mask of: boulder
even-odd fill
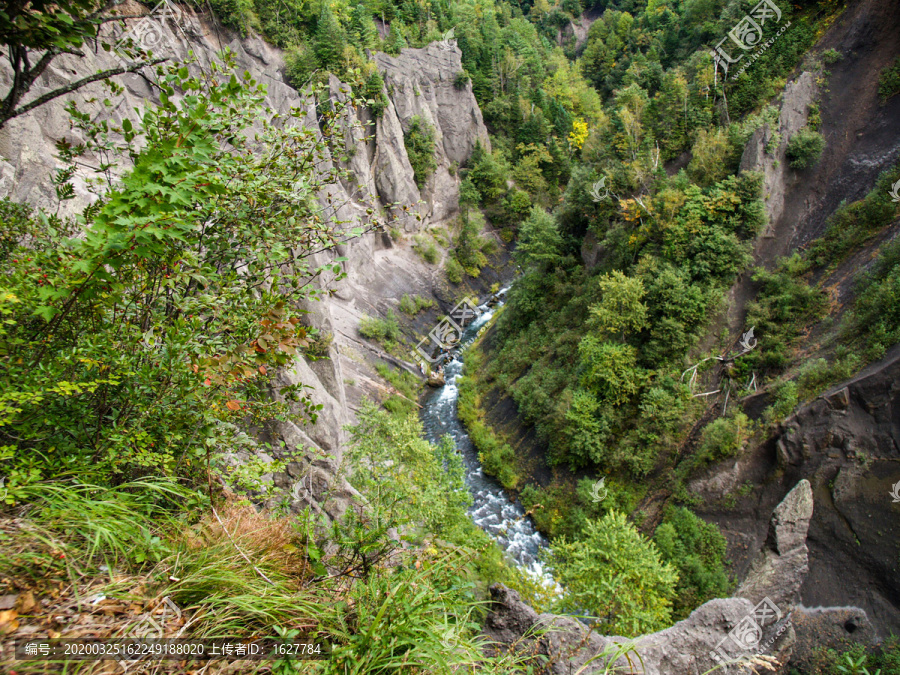
[[[598,635],[572,617],[537,613],[523,602],[516,592],[498,584],[491,588],[492,606],[484,627],[485,636],[494,643],[490,650],[497,651],[515,645],[514,649],[545,655],[548,659],[544,672],[558,675],[604,673],[612,660],[624,668],[639,655],[643,675],[692,675],[705,672],[719,665],[763,658],[776,661],[783,666],[789,661],[796,636],[792,624],[792,609],[807,570],[806,551],[807,528],[813,512],[812,492],[808,482],[802,479],[775,509],[770,522],[770,537],[760,552],[758,561],[732,598],[710,600],[698,608],[687,618],[662,631],[632,639]]]

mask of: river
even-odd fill
[[[473,496],[473,504],[469,513],[475,523],[494,538],[514,562],[546,581],[553,582],[543,568],[538,557],[541,549],[549,543],[537,530],[518,499],[511,500],[499,482],[483,472],[476,450],[457,414],[458,387],[456,382],[462,371],[465,348],[473,342],[478,332],[492,317],[494,310],[482,305],[483,314],[466,327],[460,343],[462,347],[454,358],[444,366],[446,385],[436,389],[426,398],[420,415],[428,440],[438,442],[446,433],[451,436],[463,458],[466,470],[465,481]]]

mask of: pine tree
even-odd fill
[[[398,54],[402,48],[408,47],[408,43],[404,35],[406,29],[402,21],[398,20],[391,21],[389,36],[385,43],[385,51],[390,54]]]
[[[317,24],[313,48],[315,55],[320,67],[333,71],[339,70],[342,63],[343,55],[346,44],[346,35],[327,3],[323,3],[322,10]]]
[[[350,26],[351,40],[361,48],[371,48],[375,46],[377,42],[377,31],[370,13],[364,4],[360,3],[353,8],[351,13]]]

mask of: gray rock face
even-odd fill
[[[576,673],[602,673],[614,655],[615,645],[632,645],[639,657],[644,675],[692,675],[710,670],[721,663],[761,655],[772,657],[783,665],[787,663],[796,640],[790,613],[806,573],[806,533],[814,509],[810,484],[803,479],[775,509],[770,522],[770,539],[759,555],[759,560],[732,598],[712,600],[699,607],[686,619],[664,630],[630,640],[619,636],[602,636],[592,632],[583,624],[569,617],[537,613],[521,601],[517,593],[499,584],[491,588],[493,604],[485,625],[485,636],[504,647],[514,644],[524,651],[532,650],[549,658],[546,672],[561,675]],[[620,656],[615,664],[624,668],[628,665],[627,656]],[[633,652],[631,661],[638,662]]]
[[[433,127],[435,131],[437,170],[423,187],[422,196],[427,202],[427,215],[436,220],[442,220],[457,210],[458,182],[450,172],[452,167],[458,167],[467,160],[478,141],[489,150],[490,142],[480,109],[475,101],[470,82],[457,88],[456,77],[462,70],[461,53],[455,44],[434,43],[422,49],[404,49],[395,57],[380,53],[375,55],[375,61],[384,78],[386,90],[391,101],[379,126],[378,146],[385,149],[385,162],[396,161],[402,165],[402,161],[394,157],[406,158],[405,148],[394,147],[394,142],[398,137],[395,121],[404,131],[408,131],[412,118],[418,116]],[[379,184],[379,191],[387,201],[403,201],[391,198]],[[390,141],[382,141],[382,130]],[[403,140],[400,134],[400,147]]]
[[[870,646],[878,643],[878,637],[865,611],[852,607],[837,607],[835,608],[799,608],[793,612],[792,622],[796,635],[796,640],[791,657],[791,665],[799,672],[819,672],[823,667],[832,665],[823,651],[828,648],[843,652],[859,644]]]
[[[785,206],[785,193],[796,181],[785,155],[789,139],[807,124],[809,104],[814,101],[818,91],[813,73],[803,72],[797,78],[786,84],[776,130],[765,126],[755,131],[744,151],[740,166],[740,171],[761,171],[764,176],[763,191],[766,202],[766,210],[770,223],[770,228],[781,220]],[[764,233],[763,237],[775,237],[779,243],[790,242],[791,234],[770,229]],[[774,145],[769,153],[765,150],[770,144]]]
[[[397,58],[379,54],[375,61],[384,74],[390,101],[382,117],[375,121],[368,110],[351,110],[343,120],[346,136],[351,139],[346,166],[354,177],[329,188],[330,203],[323,194],[319,201],[350,227],[368,222],[367,208],[390,215],[388,225],[413,233],[451,217],[457,210],[458,178],[451,174],[451,165],[466,162],[477,140],[488,143],[487,131],[470,86],[457,89],[453,82],[462,65],[458,48],[431,48],[405,50]],[[327,360],[308,362],[302,359],[278,375],[278,385],[300,382],[311,387],[313,401],[324,405],[315,424],[291,423],[258,432],[276,448],[284,440],[287,452],[297,457],[286,472],[268,478],[295,498],[294,508],[309,507],[332,516],[344,510],[355,493],[338,473],[346,440],[344,427],[354,422],[354,407],[363,395],[378,399],[377,383],[370,379],[373,348],[356,337],[360,317],[382,313],[406,293],[432,296],[440,269],[425,263],[412,251],[410,242],[395,245],[385,233],[374,232],[337,247],[349,276],[338,284],[332,297],[305,305],[311,324],[333,339]],[[107,114],[97,103],[84,103],[89,98],[104,99],[108,92],[97,82],[12,120],[0,132],[0,196],[56,210],[56,197],[50,178],[60,165],[54,157],[57,140],[82,141],[71,128],[65,106],[69,100],[78,101],[80,109],[92,115]],[[272,112],[288,113],[293,107],[306,111],[305,125],[317,129],[314,104],[285,83],[283,53],[254,35],[243,39],[207,17],[182,6],[179,21],[161,23],[160,41],[154,46],[154,54],[182,60],[192,50],[200,66],[207,66],[225,46],[234,54],[237,73],[248,72],[255,80],[267,86],[267,103]],[[420,115],[435,126],[437,170],[421,194],[415,183],[402,136],[413,115]],[[84,75],[120,65],[113,54],[85,49],[85,57],[59,56],[29,95],[28,101]],[[139,75],[126,75],[116,78],[126,88],[110,119],[118,124],[127,115],[137,127],[138,113],[154,94]],[[62,215],[73,214],[95,199],[84,181],[75,180],[76,198],[63,204]],[[328,85],[333,100],[345,100],[350,88],[332,77]],[[120,7],[125,15],[145,15],[148,9],[130,0]],[[0,84],[9,85],[10,72],[5,62],[0,62]],[[396,204],[411,206],[421,220],[391,207]],[[320,254],[312,264],[325,264],[332,254]],[[358,381],[369,384],[361,386],[347,384]]]
[[[792,605],[798,603],[800,587],[809,569],[806,539],[810,520],[813,514],[813,496],[810,483],[803,478],[776,508],[769,525],[769,532],[764,546],[752,564],[748,576],[735,592],[736,596],[746,598],[756,603],[767,597],[780,606]]]
[[[894,347],[885,358],[801,408],[783,423],[774,445],[779,469],[786,475],[808,476],[818,506],[809,527],[810,572],[802,588],[802,600],[807,605],[856,605],[865,609],[882,634],[900,629],[900,617],[893,600],[900,592],[900,578],[897,573],[900,556],[900,502],[892,496],[900,481],[900,347]]]

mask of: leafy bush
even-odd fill
[[[498,249],[496,242],[489,237],[485,237],[480,234],[485,224],[484,219],[476,210],[466,215],[461,216],[460,232],[456,239],[453,251],[453,257],[471,277],[477,277],[483,267],[487,265],[486,253],[495,253]]]
[[[363,98],[370,102],[369,107],[375,118],[381,117],[389,102],[384,90],[384,80],[377,68],[373,68],[372,72],[365,80],[363,91]]]
[[[799,390],[796,382],[792,381],[785,381],[777,384],[772,390],[773,398],[772,403],[768,406],[764,412],[764,417],[767,422],[772,423],[778,422],[790,415],[799,403]]]
[[[558,580],[568,591],[558,602],[561,610],[577,614],[587,611],[592,617],[598,633],[632,636],[655,631],[671,625],[672,604],[679,575],[674,567],[664,562],[655,544],[643,537],[623,513],[611,511],[600,519],[589,521],[580,537],[571,541],[564,537],[555,542],[547,560]]]
[[[885,68],[880,75],[879,82],[878,93],[882,101],[886,101],[893,96],[900,93],[900,57],[897,57],[892,65]]]
[[[360,335],[368,339],[374,340],[385,346],[387,346],[398,341],[402,335],[399,323],[396,314],[389,309],[384,319],[369,317],[363,317],[360,323],[359,330]]]
[[[697,140],[692,149],[692,158],[687,171],[699,185],[710,185],[724,178],[729,172],[729,157],[735,154],[723,129],[719,128],[709,131],[705,129],[700,130]]]
[[[799,399],[804,400],[809,400],[820,394],[832,385],[849,378],[856,372],[861,364],[861,359],[857,354],[851,353],[844,348],[838,350],[832,362],[819,358],[805,363],[801,366],[797,380]]]
[[[410,121],[409,126],[404,135],[404,143],[409,161],[414,173],[415,182],[421,189],[436,168],[435,151],[435,133],[433,127],[419,116],[414,116]]]
[[[411,316],[415,316],[420,311],[433,307],[435,303],[434,299],[427,298],[417,295],[411,296],[404,294],[401,299],[399,305],[401,311]]]
[[[822,53],[822,60],[825,65],[832,65],[842,60],[844,57],[842,53],[832,48],[829,48]]]
[[[462,282],[463,276],[465,271],[456,259],[451,257],[446,260],[445,267],[445,272],[448,280],[453,283],[458,284]]]
[[[456,75],[454,79],[454,87],[458,90],[464,90],[468,85],[471,80],[470,76],[466,72],[465,70],[460,70]]]
[[[501,156],[497,153],[492,153],[485,150],[480,141],[476,141],[476,145],[469,161],[471,168],[467,176],[477,190],[477,194],[486,202],[492,202],[500,199],[507,193],[507,181],[509,177],[509,168]]]
[[[434,242],[425,235],[421,234],[417,234],[414,239],[415,243],[412,249],[429,264],[435,264],[440,256]]]
[[[787,145],[786,154],[790,167],[794,169],[805,169],[815,164],[819,159],[825,146],[824,136],[818,132],[804,128],[791,137]]]
[[[694,465],[699,467],[737,455],[744,446],[752,431],[752,423],[743,412],[736,412],[729,417],[717,419],[704,428],[700,440],[694,459]]]
[[[759,286],[756,299],[748,304],[747,323],[755,328],[755,332],[760,342],[760,348],[746,356],[744,360],[763,370],[777,371],[786,367],[790,360],[791,350],[808,324],[820,318],[827,308],[826,297],[821,290],[808,284],[796,273],[803,263],[796,253],[792,258],[782,260],[774,272],[759,268],[752,278]]]
[[[732,585],[725,570],[727,562],[725,538],[714,524],[705,522],[685,507],[667,506],[662,521],[652,538],[659,548],[662,559],[674,565],[679,578],[675,588],[676,595],[673,608],[673,620],[680,620],[687,617],[691,611],[708,600],[720,597],[728,597]]]
[[[114,187],[81,213],[77,225],[83,236],[68,238],[75,225],[43,214],[27,222],[21,210],[4,213],[0,292],[0,447],[13,468],[6,486],[24,484],[43,475],[78,471],[101,482],[113,476],[204,472],[208,454],[239,448],[250,442],[237,428],[237,421],[316,417],[317,407],[295,387],[283,388],[280,404],[269,397],[270,370],[286,364],[310,343],[296,306],[311,294],[310,278],[343,276],[340,264],[311,268],[308,259],[313,252],[296,244],[317,239],[329,247],[361,232],[319,219],[315,195],[343,174],[338,167],[315,175],[301,167],[318,165],[327,149],[313,130],[289,125],[274,127],[261,120],[265,91],[253,81],[228,77],[234,64],[215,64],[204,78],[192,78],[186,65],[173,65],[161,72],[159,106],[148,105],[138,126],[126,120],[116,130],[71,106],[74,123],[88,141],[86,148],[60,144],[60,157],[74,163],[83,151],[109,157],[113,166],[127,157],[134,163]],[[333,116],[342,114],[339,106],[321,118],[336,144],[342,141]],[[71,194],[66,182],[77,173],[72,165],[56,176],[60,196]],[[259,123],[257,139],[251,143],[244,131]],[[175,89],[194,93],[175,100]],[[25,238],[12,241],[24,226]]]
[[[900,341],[900,259],[900,242],[894,241],[883,249],[870,271],[862,276],[857,285],[858,296],[844,331],[864,343],[868,358],[880,358],[887,348]]]

